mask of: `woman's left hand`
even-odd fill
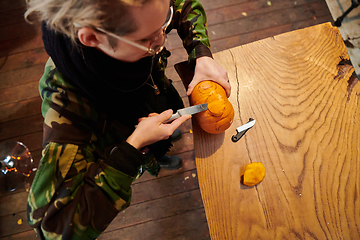
[[[192,80],[188,86],[187,95],[190,96],[194,88],[199,82],[207,80],[211,80],[219,84],[225,89],[228,98],[230,96],[231,90],[231,85],[230,85],[228,76],[227,71],[220,66],[214,59],[205,56],[200,58],[196,59],[196,64],[195,69],[194,76]]]

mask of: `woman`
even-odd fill
[[[199,81],[211,79],[221,84],[230,96],[230,86],[227,80],[227,74],[212,58],[206,27],[206,18],[203,7],[197,0],[180,0],[172,2],[164,0],[30,0],[26,18],[36,12],[42,21],[43,39],[45,48],[50,57],[46,65],[44,74],[40,81],[39,90],[43,100],[42,109],[44,120],[43,156],[28,197],[28,220],[41,239],[96,239],[120,211],[128,207],[131,201],[131,184],[145,169],[156,177],[160,166],[172,168],[179,168],[182,162],[177,158],[163,157],[171,146],[170,135],[191,116],[184,116],[168,124],[163,123],[176,110],[183,107],[181,98],[164,72],[170,53],[165,49],[166,33],[175,28],[182,39],[189,56],[189,63],[195,70],[194,78],[188,87],[188,96]]]

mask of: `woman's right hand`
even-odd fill
[[[162,140],[169,138],[172,134],[180,125],[186,121],[191,118],[191,115],[186,115],[174,120],[170,123],[166,124],[162,123],[169,118],[170,118],[173,112],[171,109],[165,111],[160,114],[152,113],[147,117],[139,119],[139,123],[136,128],[134,132],[131,134],[127,140],[127,142],[137,149],[140,149],[156,142]]]

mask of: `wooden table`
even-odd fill
[[[328,23],[283,34],[217,53],[214,57],[228,72],[232,87],[230,100],[235,110],[235,117],[232,126],[224,133],[216,135],[206,134],[195,122],[193,126],[196,162],[200,187],[212,239],[336,239],[360,239],[360,85],[353,74],[354,68],[347,62],[349,58],[338,29]],[[266,175],[263,182],[253,187],[245,187],[240,182],[245,166],[252,162],[262,162],[266,168]],[[236,128],[246,123],[250,117],[256,119],[256,124],[235,144],[230,137],[236,133]]]

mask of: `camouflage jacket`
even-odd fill
[[[58,71],[50,57],[46,65],[44,74],[40,81],[39,88],[43,100],[42,107],[42,112],[44,119],[44,148],[39,167],[29,193],[27,210],[29,223],[35,230],[41,239],[96,239],[106,228],[118,213],[130,205],[132,192],[131,187],[132,182],[138,177],[139,170],[145,169],[156,176],[159,169],[152,153],[145,154],[129,145],[125,140],[130,134],[118,127],[109,131],[104,131],[103,113],[89,101],[85,94],[70,83],[67,78]],[[210,45],[206,28],[206,17],[202,5],[196,0],[177,0],[173,2],[175,11],[171,27],[177,30],[189,55],[190,63],[200,56],[211,56]],[[69,143],[66,138],[54,138],[58,131],[62,131],[61,136],[68,136],[74,140]],[[46,141],[46,139],[56,139],[56,141]],[[161,58],[166,62],[166,56]],[[163,64],[163,71],[167,65]],[[89,139],[84,143],[83,139]]]

